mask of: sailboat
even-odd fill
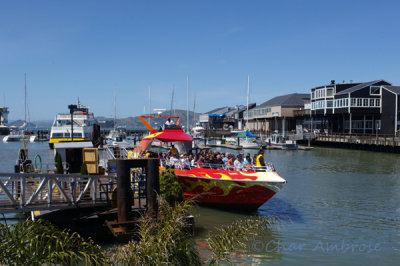
[[[126,140],[126,133],[121,131],[117,130],[116,121],[116,90],[114,90],[114,117],[113,128],[106,137],[106,139],[108,142],[108,144],[114,145],[118,145],[127,146],[131,144],[127,141]]]
[[[231,131],[231,132],[236,134],[233,138],[237,138],[239,142],[239,146],[240,146],[245,149],[257,149],[261,148],[261,145],[256,142],[256,139],[259,138],[259,137],[252,134],[248,129],[248,118],[249,104],[250,84],[250,77],[248,74],[247,100],[247,110],[246,121],[245,130],[243,131]]]
[[[25,117],[24,122],[22,126],[20,126],[20,129],[10,131],[9,135],[8,135],[3,138],[3,142],[16,142],[21,141],[25,138],[29,138],[29,134],[27,134],[26,127],[27,123],[26,119],[27,115],[26,109],[27,105],[26,96],[26,74],[25,72],[25,77],[24,96],[25,100],[24,101],[24,105]]]

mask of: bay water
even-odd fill
[[[264,155],[266,161],[272,162],[279,174],[289,182],[271,199],[258,209],[257,213],[242,214],[198,206],[194,214],[196,226],[195,233],[196,242],[201,246],[205,239],[219,226],[227,225],[236,220],[250,218],[255,214],[279,219],[277,223],[262,234],[249,241],[245,252],[234,257],[236,263],[268,265],[398,265],[400,258],[400,155],[396,154],[329,148],[315,148],[310,151],[284,151],[276,150],[266,151]],[[13,172],[19,149],[24,148],[22,143],[0,143],[0,172]],[[49,149],[48,143],[29,143],[28,147],[30,160],[38,153],[44,162],[54,163],[54,154]],[[255,153],[249,150],[244,152]]]

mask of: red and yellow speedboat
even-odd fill
[[[190,169],[180,169],[179,166],[174,168],[179,181],[183,186],[184,196],[192,198],[201,203],[224,206],[234,208],[239,208],[248,210],[257,208],[262,205],[278,192],[286,182],[271,166],[260,169],[250,168],[242,171],[222,169],[224,167],[216,167],[220,169],[215,169],[211,167],[193,167]],[[152,135],[143,138],[136,151],[138,153],[145,151],[151,142],[155,139],[165,142],[170,142],[191,141],[192,137],[185,133],[179,128],[168,129],[158,132],[151,127],[143,118],[147,117],[139,117],[142,121],[149,129]],[[166,170],[164,167],[160,167],[160,171]],[[179,117],[177,124],[179,127]]]

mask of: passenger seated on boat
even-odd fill
[[[248,153],[245,158],[243,162],[243,164],[244,168],[248,169],[251,168],[251,158],[249,153]]]
[[[235,157],[234,155],[230,155],[230,157],[228,161],[227,169],[232,170],[234,169],[234,165]]]
[[[239,171],[242,170],[243,166],[242,162],[241,161],[241,154],[237,155],[237,156],[234,162],[234,166],[235,170]]]
[[[179,154],[178,150],[177,150],[173,144],[171,146],[170,152],[169,150],[171,156],[174,156]]]
[[[196,164],[198,160],[197,154],[196,156],[195,154],[191,160],[191,167],[196,167]],[[192,156],[191,154],[190,156]]]
[[[185,154],[186,155],[181,155],[181,162],[183,169],[188,170],[190,170],[190,162],[187,155]]]
[[[197,166],[200,168],[204,168],[205,164],[202,154],[201,156],[200,154],[199,159],[197,162]]]
[[[179,168],[180,165],[180,161],[177,154],[175,155],[170,157],[169,163],[170,167],[175,168]]]
[[[223,156],[222,160],[225,166],[229,165],[228,164],[229,158],[229,153],[226,153],[224,157]]]

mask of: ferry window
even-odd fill
[[[380,107],[380,99],[376,99],[376,107]]]
[[[356,106],[356,99],[352,98],[351,101],[351,106]]]
[[[363,105],[364,107],[368,107],[368,101],[369,103],[368,99],[364,99],[363,101]]]
[[[81,138],[82,136],[82,134],[80,133],[75,133],[74,131],[73,136],[76,138]]]
[[[315,91],[313,91],[311,97],[311,99],[314,99],[315,97]]]
[[[64,137],[70,137],[72,135],[69,133],[64,133]]]
[[[375,103],[375,99],[370,99],[370,106],[373,107],[374,107]]]
[[[333,96],[333,88],[329,88],[328,90],[327,88],[327,96],[329,97]]]
[[[59,138],[63,137],[63,133],[53,133],[52,136],[54,138]]]
[[[348,99],[344,99],[344,106],[347,107],[348,105]]]
[[[332,100],[328,100],[327,102],[327,106],[328,108],[332,108],[333,106],[333,101]]]
[[[357,99],[357,107],[362,107],[362,99],[358,98]]]
[[[379,86],[370,86],[370,95],[380,95],[381,93],[381,87]]]

